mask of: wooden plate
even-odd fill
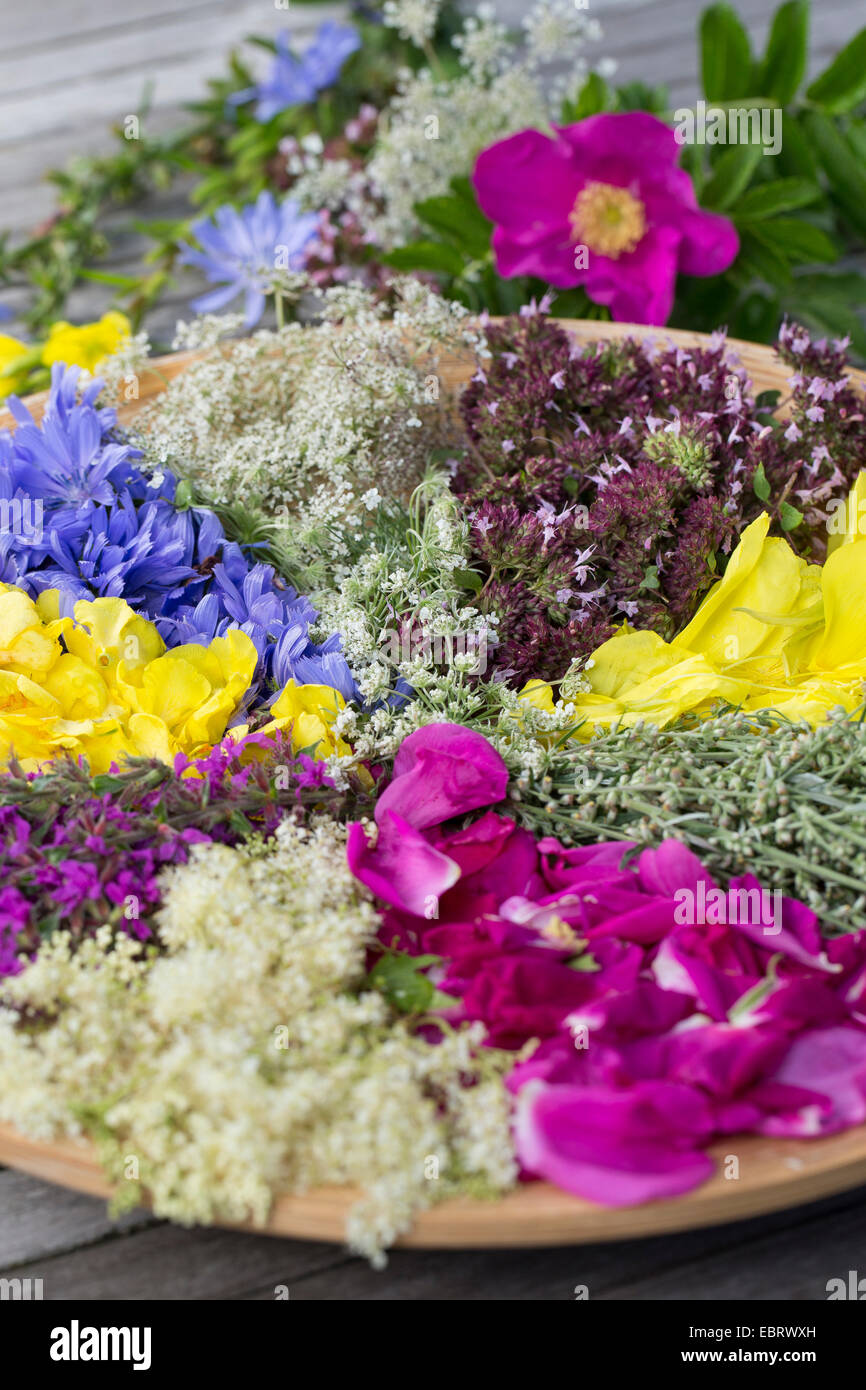
[[[419,1215],[411,1231],[397,1244],[422,1248],[469,1248],[564,1245],[628,1239],[720,1224],[803,1204],[866,1183],[866,1125],[838,1135],[811,1141],[775,1140],[752,1136],[733,1137],[709,1150],[717,1160],[717,1172],[706,1184],[680,1197],[627,1208],[606,1208],[575,1198],[546,1183],[525,1184],[495,1203],[461,1198],[448,1200]],[[30,1139],[0,1124],[0,1163],[93,1196],[108,1198],[112,1192],[90,1144],[67,1141],[48,1143]],[[360,1194],[347,1188],[322,1187],[298,1196],[278,1196],[265,1229],[268,1234],[342,1242],[347,1213]],[[686,348],[708,345],[706,335],[644,326],[562,320],[562,324],[579,342],[630,337],[675,343]],[[790,369],[775,358],[772,348],[730,339],[727,344],[749,374],[756,392],[774,389],[787,396]],[[131,422],[143,402],[163,392],[169,381],[202,355],[195,352],[155,359],[139,381],[140,400],[119,407],[120,421]],[[443,357],[439,371],[446,388],[464,385],[475,371],[474,360],[468,355]],[[41,393],[26,402],[37,420],[42,416],[48,393]],[[737,1158],[739,1177],[725,1177],[726,1158]],[[866,390],[866,373],[851,371],[852,380]],[[9,412],[0,411],[0,427],[15,427]]]
[[[613,340],[631,337],[641,340],[651,339],[663,346],[671,342],[685,348],[706,347],[710,341],[707,335],[689,331],[630,324],[571,320],[555,320],[579,342],[586,343],[602,339]],[[790,393],[787,383],[792,370],[779,360],[769,346],[728,338],[728,350],[738,359],[751,378],[755,392],[779,390],[784,400]],[[170,381],[203,356],[203,352],[195,351],[154,358],[139,379],[139,400],[119,405],[118,416],[122,423],[130,423],[144,403],[163,392]],[[468,352],[464,354],[443,354],[440,361],[440,375],[445,386],[454,388],[466,384],[475,371],[475,359]],[[49,392],[42,392],[25,399],[35,419],[41,419]],[[0,428],[15,428],[15,420],[8,411],[0,409]],[[849,373],[853,381],[866,391],[866,372],[853,370]]]
[[[626,1208],[606,1208],[569,1195],[544,1182],[523,1184],[500,1200],[488,1202],[462,1198],[448,1200],[420,1214],[412,1229],[397,1245],[420,1248],[450,1248],[535,1247],[615,1241],[717,1225],[811,1202],[866,1182],[866,1125],[830,1137],[812,1141],[775,1140],[754,1136],[734,1137],[710,1149],[718,1164],[716,1174],[702,1186],[683,1196]],[[108,1198],[112,1192],[90,1144],[65,1141],[46,1143],[28,1139],[9,1127],[0,1125],[0,1163],[92,1196]],[[347,1213],[361,1193],[349,1188],[320,1187],[298,1196],[278,1196],[266,1227],[241,1226],[273,1235],[338,1242],[344,1241]],[[737,1171],[731,1159],[736,1159],[739,1176],[726,1178],[725,1171]]]

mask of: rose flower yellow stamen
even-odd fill
[[[624,254],[634,251],[647,232],[644,204],[626,188],[591,180],[579,193],[569,216],[569,221],[574,242],[586,246],[589,251],[614,259]]]

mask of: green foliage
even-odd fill
[[[773,339],[783,315],[795,316],[820,333],[851,337],[854,355],[866,358],[866,336],[861,309],[866,299],[866,276],[855,270],[839,273],[838,262],[866,250],[866,123],[862,107],[866,99],[866,29],[856,36],[803,93],[802,86],[808,66],[810,0],[788,0],[775,12],[764,54],[754,58],[743,24],[730,4],[714,4],[703,14],[700,27],[704,96],[709,104],[765,109],[781,120],[782,149],[775,155],[765,155],[762,144],[705,146],[690,150],[684,162],[693,176],[702,206],[724,213],[736,223],[742,248],[733,266],[720,278],[706,281],[681,278],[672,324],[705,330],[726,322],[731,333],[744,338]],[[799,523],[789,515],[789,530]]]
[[[738,258],[725,274],[707,279],[680,276],[671,324],[706,331],[724,323],[734,336],[771,341],[784,314],[795,316],[820,333],[851,336],[854,354],[866,359],[866,276],[849,266],[866,247],[866,29],[861,30],[804,90],[809,53],[810,0],[784,0],[774,15],[764,52],[755,52],[746,25],[732,3],[712,3],[699,18],[698,45],[704,100],[714,108],[760,110],[781,121],[781,150],[766,155],[762,144],[685,144],[681,155],[701,205],[734,220],[741,242]],[[0,234],[0,284],[28,283],[36,290],[26,320],[36,335],[62,314],[69,295],[80,279],[95,279],[115,290],[115,301],[138,325],[143,314],[171,285],[178,242],[188,234],[189,220],[131,222],[154,243],[142,275],[121,277],[100,266],[110,247],[104,227],[107,213],[192,177],[191,206],[203,214],[224,203],[246,204],[264,188],[284,186],[278,146],[285,137],[319,133],[325,142],[336,137],[364,100],[383,106],[393,94],[397,69],[426,61],[389,28],[366,21],[359,6],[352,19],[362,30],[363,46],[347,63],[337,86],[313,103],[288,109],[261,126],[250,107],[230,105],[229,98],[254,80],[242,57],[232,53],[225,75],[212,82],[205,98],[191,106],[189,124],[169,137],[127,140],[118,128],[116,150],[97,159],[80,159],[53,176],[60,202],[58,214],[23,245],[13,249]],[[467,172],[443,195],[417,203],[418,237],[381,258],[395,270],[420,273],[471,309],[506,315],[550,289],[539,280],[498,276],[491,247],[492,226],[478,206]],[[561,104],[560,120],[566,125],[599,113],[646,110],[675,123],[666,90],[637,81],[614,86],[595,72]],[[578,288],[556,295],[557,314],[605,320],[610,315]],[[445,5],[434,45],[444,72],[452,71],[456,58],[448,42],[458,23],[455,5]]]

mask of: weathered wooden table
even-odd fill
[[[393,1252],[387,1270],[377,1274],[336,1247],[214,1230],[177,1228],[139,1212],[113,1224],[102,1203],[8,1171],[0,1171],[0,1277],[42,1278],[45,1299],[274,1299],[277,1285],[287,1286],[292,1299],[571,1300],[577,1285],[586,1285],[590,1299],[725,1300],[824,1300],[827,1280],[866,1269],[866,1190],[857,1190],[794,1212],[683,1235],[606,1245],[534,1251],[445,1253]],[[273,33],[288,23],[300,34],[343,7],[279,8],[270,0],[138,0],[133,8],[119,10],[112,0],[45,0],[30,8],[4,0],[4,41],[0,57],[0,226],[22,233],[50,213],[53,195],[41,175],[77,154],[106,148],[106,127],[138,111],[146,81],[155,79],[150,129],[168,129],[181,118],[180,104],[202,93],[206,77],[221,73],[228,48],[249,33]],[[697,0],[589,0],[606,31],[598,51],[619,60],[619,78],[668,83],[675,105],[695,98]],[[820,0],[815,17],[811,59],[820,68],[863,22],[862,0]],[[147,324],[154,338],[167,342],[197,283],[187,278]],[[117,214],[118,244],[111,268],[121,271],[137,262],[146,243],[130,229],[138,210]],[[776,0],[736,0],[757,41],[763,41]],[[94,317],[106,303],[105,288],[94,284],[76,292],[69,313],[76,321]],[[527,0],[497,0],[502,16],[515,23],[527,8]],[[176,196],[146,209],[148,216],[166,216],[181,208]],[[6,293],[0,299],[18,309],[22,297]]]

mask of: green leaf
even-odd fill
[[[789,0],[777,10],[773,20],[764,59],[758,70],[757,85],[759,95],[771,98],[783,106],[792,101],[805,75],[808,56],[809,0]]]
[[[835,200],[846,218],[862,237],[866,237],[866,174],[860,161],[838,127],[829,117],[818,111],[806,111],[802,117],[806,134],[811,141],[821,165],[827,175]]]
[[[840,114],[851,110],[866,98],[866,28],[863,28],[835,58],[830,65],[809,87],[806,94],[809,100],[830,114]]]
[[[752,188],[746,192],[733,209],[733,215],[737,221],[760,220],[813,203],[822,195],[818,186],[800,178],[781,178]]]
[[[480,592],[483,586],[482,576],[470,569],[462,569],[458,568],[451,573],[454,581],[460,588],[469,590],[477,595]]]
[[[117,273],[87,269],[81,269],[79,273],[82,278],[89,281],[115,286],[127,290],[135,289],[139,283],[138,277]]]
[[[718,161],[713,174],[704,187],[702,195],[702,205],[710,209],[720,211],[729,209],[746,189],[763,157],[762,148],[757,144],[729,146]]]
[[[121,778],[107,773],[94,776],[92,780],[93,791],[95,796],[100,797],[109,793],[117,793],[123,791],[127,783]]]
[[[443,273],[458,277],[464,269],[464,258],[452,247],[428,240],[421,240],[396,249],[380,257],[382,261],[393,268],[402,271],[424,270]]]
[[[782,111],[782,147],[775,159],[775,164],[780,176],[792,176],[801,177],[814,182],[819,178],[819,168],[814,153],[798,119],[787,111]]]
[[[749,95],[752,61],[751,45],[748,34],[734,9],[728,3],[717,3],[705,10],[700,20],[700,39],[703,89],[707,100],[714,102],[723,102],[738,99]]]
[[[750,224],[742,231],[740,251],[733,268],[741,275],[745,271],[777,288],[787,287],[791,280],[790,265],[784,253],[766,236],[764,227],[759,224]]]
[[[479,258],[486,256],[489,252],[492,226],[476,206],[474,219],[463,200],[453,195],[445,195],[426,199],[415,204],[414,210],[420,222],[444,238],[458,250],[462,249],[468,257]]]
[[[422,1013],[430,1007],[434,997],[434,985],[421,971],[437,961],[438,957],[424,956],[414,957],[405,952],[387,951],[371,970],[364,983],[365,987],[375,989],[382,993],[394,1009],[402,1013]]]
[[[769,389],[759,393],[755,400],[756,409],[760,412],[772,413],[777,408],[781,395],[781,391],[774,389]]]
[[[769,500],[771,491],[769,482],[766,477],[763,462],[760,462],[756,470],[753,479],[753,487],[755,494],[761,502],[766,502]]]
[[[797,218],[777,218],[762,225],[761,232],[763,237],[777,246],[780,251],[796,264],[819,262],[834,263],[840,255],[839,248],[823,230],[813,224]]]
[[[663,117],[669,108],[668,88],[663,85],[650,86],[640,80],[618,85],[616,92],[616,108],[618,112],[646,111]]]
[[[852,118],[848,123],[846,134],[849,142],[861,163],[866,164],[866,121]]]
[[[563,104],[563,123],[574,123],[589,116],[613,109],[615,102],[614,94],[609,84],[596,73],[591,73],[584,83],[575,101],[568,101]]]
[[[780,507],[780,523],[783,531],[789,532],[801,524],[804,518],[804,514],[796,508],[784,500]]]
[[[186,509],[193,505],[194,497],[194,492],[190,481],[186,479],[182,479],[177,485],[174,500],[174,506],[178,509]]]
[[[841,273],[823,272],[816,272],[812,274],[798,274],[794,282],[800,298],[807,302],[812,298],[836,302],[846,305],[866,305],[866,276],[855,271]]]
[[[659,590],[660,584],[657,566],[652,565],[647,567],[644,578],[639,587],[639,590]]]

